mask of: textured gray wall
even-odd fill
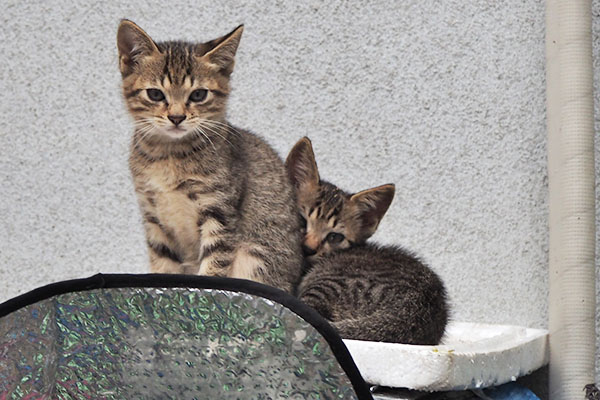
[[[128,5],[94,3],[85,1],[4,1],[0,18],[0,171],[0,302],[46,283],[103,272],[147,272],[147,264],[143,233],[126,162],[131,124],[120,95],[115,36],[119,18],[132,18],[156,39],[208,40],[225,33],[242,22],[247,25],[238,55],[229,114],[231,122],[261,134],[284,156],[298,138],[307,134],[313,141],[322,176],[352,191],[390,182],[397,184],[397,196],[376,237],[380,242],[401,244],[421,255],[447,282],[455,319],[545,327],[547,316],[547,190],[545,116],[544,4],[542,0],[409,0],[405,1],[307,2],[258,1],[243,3],[203,1],[130,1]]]

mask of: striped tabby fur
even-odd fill
[[[285,163],[292,181],[296,188],[300,212],[306,222],[303,246],[309,268],[296,293],[300,299],[314,308],[334,325],[342,337],[351,339],[419,344],[438,344],[443,334],[449,316],[444,285],[436,274],[413,255],[397,246],[382,246],[365,242],[375,231],[381,219],[387,210],[394,196],[394,185],[385,185],[353,194],[346,193],[337,187],[320,179],[311,144],[308,138],[302,138],[291,151]]]
[[[132,21],[122,20],[118,30],[117,39],[125,102],[136,124],[130,154],[130,168],[144,221],[152,272],[164,273],[189,273],[250,279],[291,291],[299,279],[301,268],[300,230],[293,192],[282,161],[270,146],[253,134],[233,127],[225,119],[230,77],[243,27],[239,27],[224,37],[205,43],[168,42],[156,43]]]

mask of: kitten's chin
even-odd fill
[[[159,134],[162,139],[169,141],[177,141],[189,138],[191,131],[188,129],[177,127],[170,127],[161,129]]]

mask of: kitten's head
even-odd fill
[[[310,258],[326,254],[339,249],[344,249],[363,242],[373,235],[394,197],[395,189],[393,183],[362,191],[354,194],[350,194],[327,182],[320,180],[319,175],[310,140],[305,137],[298,142],[290,152],[285,163],[291,181],[295,188],[300,213],[305,222],[305,236],[303,242],[303,250],[306,256]]]
[[[119,53],[119,65],[123,80],[123,92],[129,110],[135,120],[137,128],[147,136],[166,141],[178,140],[198,134],[212,135],[218,125],[224,121],[227,99],[230,89],[229,82],[234,63],[234,58],[243,30],[243,26],[239,26],[229,34],[206,43],[191,43],[175,41],[158,43],[153,41],[144,31],[131,21],[122,20],[117,32],[117,45]]]

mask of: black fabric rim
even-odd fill
[[[363,379],[348,350],[337,332],[318,312],[295,297],[279,289],[252,281],[240,279],[204,276],[171,274],[97,274],[88,278],[63,281],[51,284],[38,288],[0,304],[0,318],[24,307],[60,294],[97,289],[108,288],[144,287],[215,289],[241,292],[262,297],[276,302],[291,310],[310,324],[325,338],[338,362],[346,373],[350,380],[359,400],[373,400],[368,386]]]

